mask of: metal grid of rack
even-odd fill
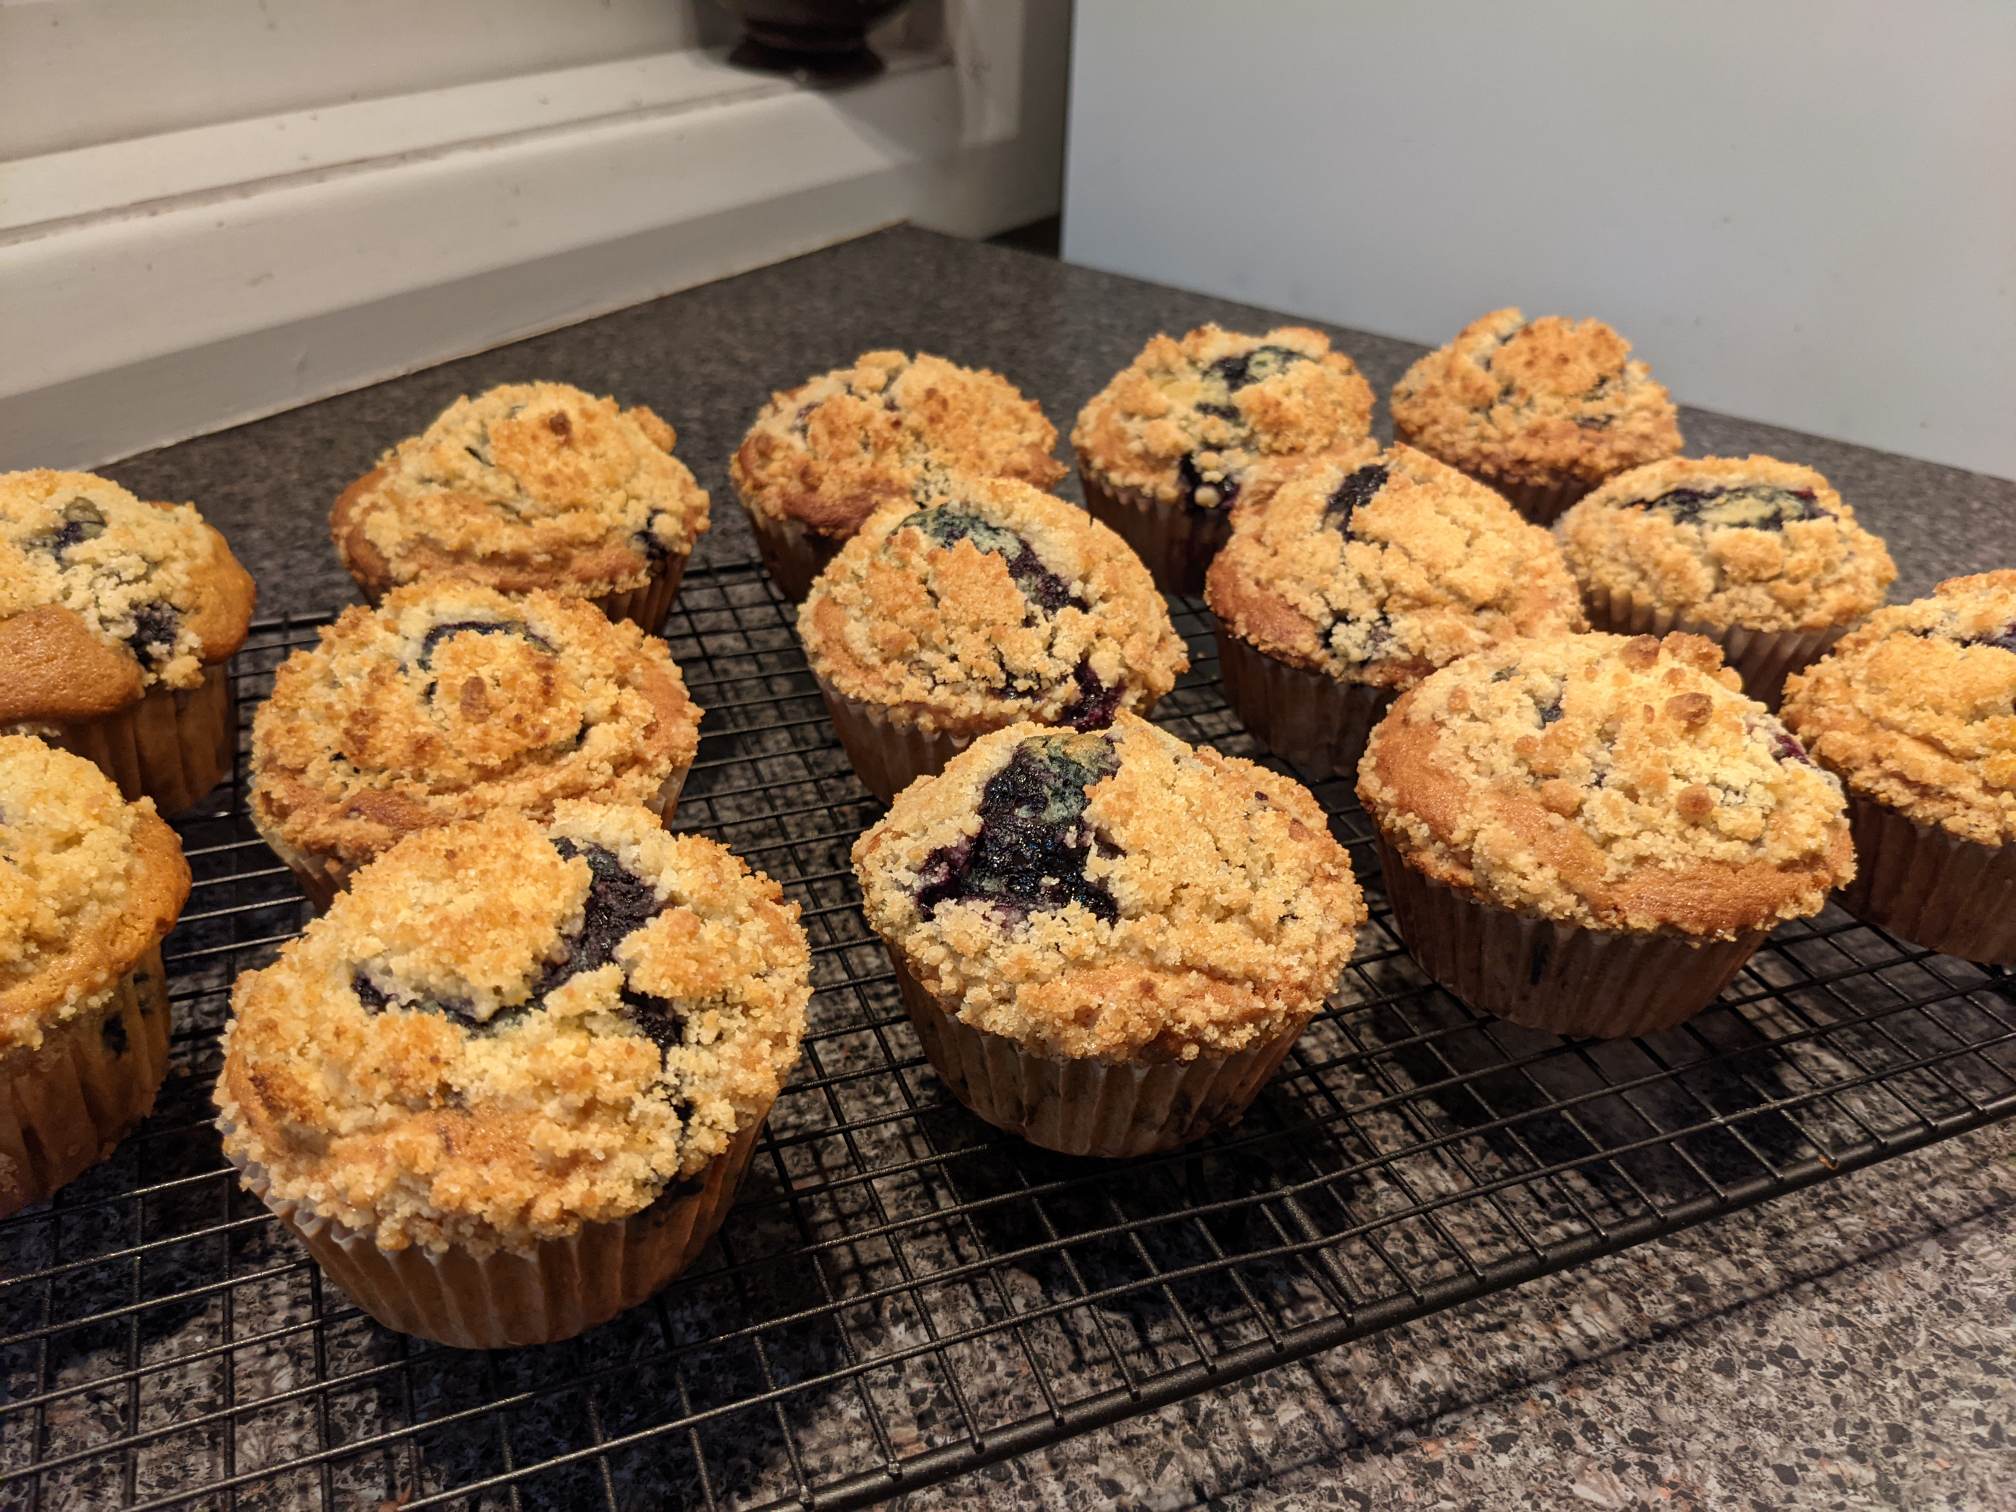
[[[1571,1042],[1476,1016],[1424,978],[1391,933],[1364,820],[1344,781],[1317,788],[1374,906],[1347,979],[1240,1127],[1190,1150],[1118,1165],[1053,1156],[997,1133],[959,1108],[922,1059],[881,950],[861,918],[846,851],[877,811],[835,743],[782,602],[747,564],[691,574],[664,632],[708,718],[677,824],[711,834],[781,880],[804,909],[817,986],[803,1063],[773,1111],[739,1202],[710,1252],[655,1300],[580,1340],[544,1349],[470,1356],[382,1331],[347,1300],[228,1173],[208,1117],[230,982],[301,928],[306,906],[246,821],[237,779],[180,827],[197,882],[168,954],[177,1023],[172,1074],[153,1116],[117,1153],[48,1204],[0,1225],[0,1507],[611,1506],[681,1500],[710,1507],[865,1504],[2016,1113],[2016,980],[1904,945],[1836,911],[1778,932],[1713,1008],[1679,1030],[1632,1042]],[[1221,695],[1206,614],[1175,604],[1194,668],[1156,716],[1185,738],[1251,754]],[[235,664],[243,717],[319,621],[261,624]]]

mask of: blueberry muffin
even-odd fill
[[[1437,981],[1477,1009],[1554,1033],[1621,1037],[1673,1027],[1709,1004],[1778,922],[1813,915],[1855,869],[1840,783],[1813,763],[1773,715],[1743,694],[1712,643],[1684,633],[1658,638],[1593,634],[1511,642],[1459,660],[1405,693],[1370,737],[1357,789],[1373,824],[1396,926],[1417,961]]]
[[[509,809],[543,818],[564,798],[639,804],[668,818],[696,754],[700,716],[664,643],[626,621],[612,622],[590,603],[537,591],[517,598],[462,580],[435,579],[393,590],[376,611],[353,607],[279,668],[271,696],[254,715],[249,812],[266,843],[287,863],[317,906],[325,906],[353,872],[415,830]]]
[[[1370,730],[1396,696],[1442,665],[1507,638],[1567,633],[1584,629],[1575,585],[1549,533],[1524,521],[1498,494],[1418,451],[1398,445],[1381,454],[1370,441],[1351,453],[1311,464],[1284,483],[1265,505],[1234,508],[1231,539],[1208,569],[1205,598],[1214,614],[1227,697],[1249,732],[1311,779],[1353,774]]]
[[[372,604],[397,585],[435,576],[459,576],[515,594],[537,589],[593,600],[611,619],[628,619],[653,632],[669,610],[690,553],[709,523],[709,497],[675,456],[673,428],[643,405],[628,409],[563,384],[530,383],[500,386],[450,405],[421,435],[400,442],[336,500],[331,519],[332,537],[344,565]]]
[[[565,802],[546,823],[510,812],[412,834],[375,862],[270,966],[238,978],[216,1098],[225,1151],[251,1189],[299,1236],[323,1269],[384,1326],[466,1348],[550,1343],[590,1328],[649,1296],[700,1253],[730,1206],[767,1113],[800,1051],[810,962],[797,911],[775,884],[708,839],[668,835],[647,809]]]
[[[1784,717],[1822,765],[1845,782],[1860,872],[1841,900],[1851,912],[1916,944],[1982,962],[2016,967],[2016,569],[1943,581],[1929,598],[1880,610],[1811,669],[1789,679]]]
[[[30,733],[95,762],[130,800],[148,796],[163,814],[181,813],[205,796],[230,770],[236,746],[236,717],[227,663],[248,633],[256,595],[251,578],[193,505],[148,505],[108,480],[84,473],[38,470],[0,474],[0,733]]]
[[[1308,457],[1365,440],[1370,430],[1372,391],[1351,360],[1318,331],[1287,326],[1253,337],[1205,325],[1178,339],[1161,333],[1080,412],[1071,437],[1088,506],[1138,552],[1166,593],[1194,594],[1201,590],[1206,566],[1228,537],[1231,506],[1264,491]]]
[[[0,1217],[45,1199],[103,1158],[152,1107],[167,1070],[170,1013],[159,946],[186,902],[191,880],[179,843],[147,799],[128,802],[94,765],[28,736],[0,736]]]
[[[1147,572],[1118,536],[1063,501],[1012,480],[962,478],[921,502],[894,503],[875,513],[818,579],[799,616],[799,633],[843,744],[865,786],[885,802],[917,776],[937,770],[979,734],[1025,720],[1087,728],[1104,725],[1119,708],[1145,713],[1187,667],[1187,652]]]
[[[877,351],[864,354],[850,365],[773,394],[731,460],[730,477],[749,515],[763,561],[781,591],[793,602],[802,601],[819,572],[877,508],[916,496],[924,474],[933,470],[1012,478],[1046,489],[1063,477],[1064,468],[1055,458],[1056,430],[1034,402],[995,371],[967,368],[930,354]]]
[[[1505,308],[1473,321],[1448,345],[1417,359],[1396,385],[1390,398],[1396,437],[1468,473],[1502,493],[1531,520],[1549,524],[1576,500],[1619,472],[1677,454],[1682,444],[1675,407],[1643,362],[1629,359],[1630,343],[1601,321],[1547,316],[1528,322],[1517,308]]]
[[[1750,696],[1776,708],[1787,675],[1810,664],[1855,622],[1881,605],[1896,570],[1883,541],[1862,527],[1821,473],[1760,455],[1744,458],[1668,459],[1616,476],[1569,510],[1554,527],[1596,628],[1634,634],[1687,630],[1717,641]]]
[[[889,947],[903,1001],[931,1060],[963,1104],[990,1123],[1062,1153],[1119,1157],[1175,1147],[1237,1122],[1335,986],[1348,962],[1365,909],[1346,854],[1306,789],[1253,763],[1192,746],[1124,712],[1104,731],[1078,732],[1022,723],[983,737],[934,778],[912,785],[852,852],[867,919]]]

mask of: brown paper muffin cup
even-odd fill
[[[1042,1147],[1069,1155],[1126,1158],[1179,1147],[1236,1124],[1302,1033],[1304,1023],[1237,1054],[1200,1054],[1194,1061],[1109,1061],[1045,1056],[1025,1049],[1012,1039],[965,1025],[911,975],[896,948],[890,948],[900,995],[930,1061],[961,1103],[982,1120]]]
[[[747,513],[763,564],[782,595],[791,603],[802,602],[814,581],[846,543],[844,539],[836,539],[811,531],[799,521],[773,517],[750,508]]]
[[[107,1000],[49,1031],[40,1046],[12,1053],[0,1068],[0,1217],[45,1199],[111,1153],[118,1141],[149,1113],[168,1070],[170,1011],[159,945],[155,945],[112,987]]]
[[[1938,826],[1925,825],[1849,789],[1849,815],[1857,862],[1857,876],[1840,894],[1841,904],[1852,914],[1912,944],[1980,963],[2016,967],[2016,844],[1992,846],[1966,840]]]
[[[1312,780],[1355,774],[1371,731],[1394,701],[1394,690],[1341,681],[1320,671],[1290,666],[1246,642],[1217,621],[1215,631],[1227,698],[1247,730],[1264,746]]]
[[[205,666],[202,682],[190,689],[154,688],[128,708],[94,720],[34,727],[49,743],[93,762],[112,780],[126,799],[153,798],[158,812],[169,818],[194,806],[231,773],[237,733],[234,687],[225,664]]]
[[[674,601],[691,553],[668,555],[656,564],[644,584],[634,589],[593,596],[589,600],[611,620],[630,620],[648,633],[657,634]],[[369,607],[378,608],[386,594],[403,583],[367,579],[346,561],[346,565]],[[549,591],[568,596],[566,583],[546,585]],[[438,575],[456,576],[451,569]]]
[[[1202,593],[1208,564],[1230,538],[1230,511],[1159,502],[1142,493],[1105,484],[1080,456],[1079,469],[1082,487],[1090,514],[1120,535],[1149,569],[1158,588],[1165,593],[1194,597]]]
[[[1847,625],[1805,630],[1767,631],[1735,626],[1720,628],[1697,622],[1636,598],[1628,589],[1584,588],[1583,599],[1593,627],[1617,633],[1663,635],[1673,631],[1691,632],[1717,642],[1723,649],[1725,662],[1741,676],[1745,693],[1775,711],[1780,705],[1786,678],[1817,661],[1846,631]]]
[[[1767,932],[1759,929],[1731,941],[1710,939],[1697,943],[1674,934],[1601,931],[1527,916],[1471,897],[1419,874],[1377,830],[1376,843],[1395,926],[1417,963],[1439,984],[1475,1009],[1529,1027],[1577,1037],[1624,1038],[1675,1027],[1710,1005],[1761,943]]]
[[[526,1252],[499,1250],[480,1255],[470,1248],[384,1250],[368,1236],[270,1194],[266,1173],[255,1163],[239,1163],[240,1180],[299,1237],[322,1270],[370,1315],[386,1328],[460,1348],[493,1349],[552,1343],[578,1335],[645,1301],[694,1261],[719,1229],[750,1163],[764,1117],[756,1117],[697,1177],[671,1188],[652,1205],[624,1220],[586,1224],[572,1237],[542,1241]]]
[[[930,730],[888,709],[844,694],[815,672],[815,677],[841,743],[863,785],[885,804],[917,777],[935,774],[985,730],[958,732]]]
[[[1540,482],[1516,482],[1485,469],[1461,464],[1446,457],[1437,458],[1505,497],[1522,516],[1537,524],[1550,525],[1571,506],[1599,486],[1577,478],[1557,479]],[[1423,446],[1395,419],[1395,440],[1432,455],[1437,455],[1432,448]]]

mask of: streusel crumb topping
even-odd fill
[[[1897,571],[1883,542],[1856,522],[1852,510],[1817,470],[1763,456],[1740,458],[1669,459],[1624,472],[1570,509],[1554,526],[1572,571],[1590,589],[1625,592],[1716,629],[1738,626],[1767,630],[1814,629],[1851,622],[1879,606]]]
[[[1263,479],[1304,457],[1360,441],[1369,435],[1373,394],[1348,355],[1334,350],[1324,333],[1287,326],[1253,337],[1206,324],[1177,339],[1161,333],[1080,412],[1071,437],[1082,465],[1108,486],[1126,489],[1165,503],[1184,503],[1206,509],[1228,508]]]
[[[967,1024],[1056,1056],[1190,1060],[1202,1053],[1233,1053],[1300,1024],[1318,1011],[1348,962],[1364,906],[1346,854],[1313,797],[1296,783],[1253,763],[1190,745],[1124,712],[1107,732],[1081,733],[1021,724],[984,736],[935,777],[912,784],[853,850],[869,921],[925,987]]]
[[[875,350],[844,367],[773,395],[730,462],[730,476],[745,506],[774,518],[794,519],[817,533],[837,540],[852,534],[876,508],[915,496],[927,469],[952,470],[987,477],[1009,477],[1045,488],[1063,476],[1064,468],[1053,456],[1057,432],[1038,406],[1003,376],[990,370],[967,368],[930,354]]]
[[[1465,328],[1451,343],[1418,359],[1395,385],[1390,402],[1397,430],[1406,440],[1458,467],[1517,483],[1547,484],[1568,477],[1592,484],[1624,470],[1677,453],[1682,441],[1672,400],[1642,361],[1629,359],[1630,343],[1602,321],[1546,316],[1529,322],[1517,308],[1490,312]]]
[[[644,808],[562,803],[549,825],[508,813],[415,834],[375,863],[272,966],[239,977],[217,1098],[228,1153],[263,1169],[273,1197],[302,1204],[394,1250],[413,1244],[517,1249],[636,1213],[726,1150],[742,1127],[763,1117],[798,1055],[809,991],[809,957],[797,910],[774,883],[707,838],[668,835]]]
[[[644,803],[695,759],[700,718],[665,644],[628,622],[612,623],[591,603],[541,592],[515,597],[460,580],[436,579],[395,590],[375,612],[354,606],[282,666],[253,724],[251,806],[261,827],[298,847],[361,864],[413,829],[476,817],[499,807],[546,815],[565,797]]]
[[[457,570],[510,591],[554,586],[586,597],[640,588],[666,556],[687,554],[709,522],[708,497],[673,451],[673,428],[643,405],[628,409],[560,383],[503,385],[453,403],[420,435],[401,442],[382,456],[378,472],[340,507],[335,525],[340,544],[354,530],[394,583]]]
[[[1592,634],[1510,643],[1481,652],[1435,673],[1402,698],[1372,735],[1357,790],[1384,833],[1423,874],[1507,908],[1607,930],[1672,930],[1699,937],[1730,938],[1820,910],[1828,891],[1853,877],[1853,861],[1841,788],[1761,705],[1743,696],[1713,643],[1694,635],[1631,638]]]
[[[1498,493],[1406,445],[1380,452],[1369,441],[1353,454],[1313,463],[1286,481],[1265,505],[1235,508],[1230,541],[1210,566],[1206,600],[1232,633],[1279,660],[1345,681],[1399,689],[1410,686],[1436,668],[1502,639],[1573,632],[1584,628],[1577,588],[1548,532],[1523,520]]]
[[[178,844],[147,798],[129,803],[92,763],[26,736],[0,736],[0,1054],[40,1044],[45,1031],[101,1003],[110,987],[171,927],[188,892],[189,878]]]
[[[1942,826],[1963,839],[1986,845],[2016,844],[2016,568],[1946,580],[1927,598],[1880,610],[1812,668],[1788,680],[1783,715],[1822,763],[1843,777],[1851,789],[1925,824]]]
[[[1019,719],[1102,725],[1116,708],[1142,709],[1170,690],[1188,655],[1146,568],[1115,533],[1079,509],[1015,480],[954,477],[924,501],[891,504],[873,515],[816,582],[799,615],[799,630],[814,670],[849,697],[885,705],[930,728],[990,728]]]

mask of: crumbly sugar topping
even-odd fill
[[[997,372],[961,366],[931,354],[877,351],[771,398],[730,462],[730,476],[746,506],[771,517],[797,520],[819,534],[844,539],[884,503],[914,498],[932,469],[1011,478],[1044,488],[1062,478],[1065,468],[1053,457],[1057,431],[1033,401]]]
[[[1669,459],[1621,473],[1572,508],[1554,526],[1572,571],[1591,589],[1625,592],[1717,629],[1739,626],[1767,630],[1814,629],[1851,622],[1879,606],[1897,571],[1883,542],[1856,522],[1852,510],[1817,470],[1763,456],[1741,458]]]
[[[1402,698],[1372,735],[1357,790],[1385,834],[1424,874],[1507,908],[1602,930],[1661,930],[1722,939],[1819,911],[1829,890],[1853,877],[1843,791],[1761,705],[1743,696],[1713,643],[1692,634],[1634,638],[1590,634],[1505,643],[1435,673]]]
[[[1623,470],[1678,453],[1682,441],[1672,400],[1642,361],[1629,359],[1630,343],[1602,321],[1546,316],[1529,322],[1517,308],[1490,312],[1468,326],[1449,344],[1416,360],[1395,386],[1390,400],[1396,428],[1408,441],[1458,467],[1515,483],[1543,484],[1570,478],[1593,484]]]
[[[930,728],[991,728],[1020,719],[1088,726],[1103,724],[1116,708],[1142,709],[1169,691],[1188,656],[1148,572],[1119,536],[1081,510],[1021,482],[948,477],[925,502],[889,504],[872,516],[816,582],[798,618],[812,667],[845,695],[894,708]]]
[[[1301,458],[1361,441],[1369,434],[1374,395],[1351,360],[1318,331],[1284,326],[1253,337],[1206,324],[1177,339],[1160,333],[1082,409],[1071,437],[1083,465],[1107,484],[1169,503],[1185,503],[1204,509],[1225,508]]]
[[[1299,1024],[1318,1011],[1348,962],[1364,906],[1346,854],[1306,789],[1256,764],[1192,746],[1125,712],[1106,731],[1086,734],[1022,723],[981,738],[937,776],[911,785],[853,851],[869,921],[923,983],[967,1024],[1056,1056],[1190,1060],[1202,1053],[1233,1053]]]
[[[251,804],[261,827],[299,848],[361,864],[413,829],[481,816],[497,807],[548,815],[566,797],[644,803],[695,759],[700,716],[664,643],[627,622],[613,623],[591,604],[542,592],[513,597],[463,580],[434,579],[393,591],[376,612],[354,607],[282,666],[253,724]]]
[[[175,840],[146,798],[129,804],[94,764],[25,736],[0,736],[0,1053],[39,1045],[46,1030],[103,1002],[106,992],[171,925],[187,892],[188,876]]]
[[[556,382],[498,386],[474,398],[459,398],[418,436],[401,442],[381,458],[380,471],[355,502],[352,525],[398,583],[457,569],[511,591],[553,585],[586,596],[640,588],[663,558],[688,553],[709,522],[708,496],[672,452],[676,439],[672,427],[643,405],[627,409]]]
[[[373,865],[269,967],[239,977],[217,1097],[227,1152],[263,1168],[273,1197],[299,1203],[396,1251],[411,1244],[521,1250],[594,1222],[624,1219],[698,1173],[769,1107],[798,1054],[809,990],[809,954],[797,911],[774,883],[707,838],[668,835],[644,808],[562,803],[549,824],[506,813],[413,835]]]
[[[1813,667],[1788,679],[1783,716],[1825,766],[1841,775],[1854,791],[1964,839],[1989,846],[2016,843],[2016,568],[1946,580],[1927,598],[1879,610]]]
[[[1287,480],[1263,506],[1235,508],[1230,541],[1210,566],[1206,600],[1230,631],[1277,659],[1347,681],[1402,689],[1457,658],[1508,638],[1573,632],[1584,628],[1577,588],[1548,532],[1523,520],[1499,494],[1411,447],[1396,446],[1382,453],[1369,441],[1349,455],[1314,462]]]

